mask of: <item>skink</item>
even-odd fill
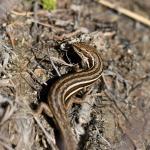
[[[52,85],[49,91],[48,96],[48,106],[53,116],[56,126],[61,134],[60,136],[61,138],[61,142],[59,145],[59,149],[64,150],[77,150],[78,148],[76,141],[71,128],[70,123],[68,119],[66,111],[66,107],[67,103],[74,103],[69,100],[68,100],[72,95],[76,93],[80,90],[91,85],[94,82],[100,77],[103,69],[103,65],[102,60],[99,54],[95,48],[91,46],[84,43],[75,43],[74,42],[73,47],[75,51],[81,58],[82,59],[86,60],[87,65],[88,67],[79,72],[77,72],[73,74],[67,75],[62,78]]]

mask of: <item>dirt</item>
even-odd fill
[[[78,143],[79,149],[88,150],[93,150],[97,149],[106,150],[136,150],[150,150],[150,75],[149,77],[150,70],[150,27],[132,19],[128,16],[123,15],[109,8],[104,7],[100,3],[91,0],[65,1],[58,1],[57,9],[52,11],[47,11],[43,9],[40,1],[31,1],[25,0],[23,1],[1,0],[0,15],[0,110],[0,150],[9,149],[24,150],[38,150],[55,149],[56,145],[55,142],[57,134],[54,125],[53,118],[46,116],[44,113],[37,118],[34,112],[41,101],[47,102],[47,95],[49,88],[55,80],[66,74],[75,72],[79,69],[83,69],[81,59],[71,50],[70,45],[75,42],[84,42],[89,44],[95,46],[102,57],[104,65],[104,69],[101,78],[90,87],[79,92],[76,96],[86,102],[79,104],[74,104],[67,112],[74,134]],[[139,1],[135,0],[120,1],[110,0],[117,7],[122,7],[149,19],[150,5],[148,0]]]

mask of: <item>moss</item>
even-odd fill
[[[44,9],[47,10],[52,10],[56,9],[56,0],[42,0],[42,4]]]

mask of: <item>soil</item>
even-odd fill
[[[83,103],[79,104],[74,104],[67,112],[74,135],[78,143],[79,150],[88,150],[146,150],[150,150],[150,62],[150,27],[118,12],[107,7],[102,6],[98,1],[88,0],[67,0],[58,0],[57,9],[50,11],[44,10],[40,1],[18,0],[0,0],[0,150],[10,149],[11,150],[40,150],[57,149],[56,138],[58,135],[55,131],[54,119],[44,114],[35,117],[35,111],[41,101],[47,103],[47,94],[51,85],[62,76],[69,73],[74,73],[79,69],[83,69],[82,61],[79,57],[72,49],[71,45],[75,42],[84,42],[94,46],[101,55],[103,60],[104,67],[102,75],[100,79],[88,88],[82,90],[74,97],[82,99]],[[146,18],[150,18],[150,5],[149,0],[132,0],[120,1],[111,0],[110,2],[117,7],[122,7]]]

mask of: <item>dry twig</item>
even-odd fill
[[[45,135],[47,139],[47,142],[51,145],[52,149],[53,150],[58,150],[58,148],[57,148],[54,140],[50,135],[44,128],[40,122],[38,118],[39,117],[34,116],[34,118],[37,123],[42,130]]]
[[[120,13],[133,19],[139,22],[141,22],[141,23],[150,27],[150,20],[149,19],[142,16],[136,13],[122,7],[118,6],[117,6],[114,4],[113,4],[107,0],[98,0],[98,2],[106,7],[107,7],[116,11]]]

